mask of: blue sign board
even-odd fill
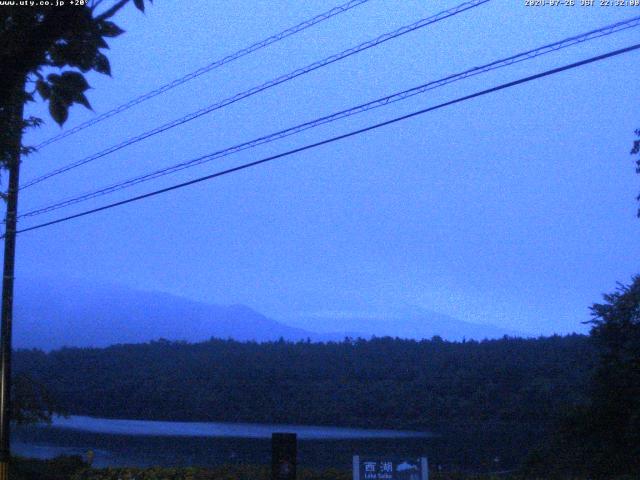
[[[426,457],[405,459],[399,458],[366,457],[354,456],[353,461],[353,480],[428,480],[428,463]]]

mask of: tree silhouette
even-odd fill
[[[53,7],[49,6],[5,6],[0,9],[0,66],[3,73],[0,79],[0,160],[3,166],[7,166],[17,146],[23,154],[29,151],[16,142],[25,128],[39,123],[38,119],[22,119],[21,111],[25,102],[33,101],[36,91],[49,105],[49,111],[53,119],[61,125],[67,120],[69,107],[75,103],[91,108],[85,93],[89,86],[83,74],[92,70],[110,76],[110,63],[103,50],[108,49],[107,39],[119,36],[124,31],[110,19],[130,1],[128,0],[115,1],[110,7],[98,12],[103,0],[97,0],[80,6]],[[136,7],[144,12],[144,0],[132,0]],[[59,70],[44,76],[42,70]]]
[[[590,338],[597,354],[587,393],[587,401],[573,406],[560,422],[554,439],[541,448],[532,461],[533,473],[556,469],[566,475],[582,474],[593,478],[616,478],[620,475],[632,475],[628,478],[640,478],[640,276],[635,276],[629,286],[620,284],[615,292],[604,295],[604,302],[594,304],[591,308],[592,316]]]
[[[593,378],[591,396],[592,402],[589,414],[601,447],[602,462],[608,471],[617,470],[621,473],[640,474],[640,276],[635,276],[628,287],[619,283],[618,290],[613,293],[604,295],[605,304],[594,304],[591,308],[593,317],[591,335],[600,351],[599,362]]]

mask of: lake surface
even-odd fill
[[[381,452],[420,455],[425,453],[431,434],[424,432],[361,429],[315,426],[204,422],[177,422],[105,419],[82,416],[56,417],[51,425],[20,427],[14,429],[12,436],[12,451],[18,455],[39,458],[49,458],[59,455],[85,455],[89,449],[95,453],[94,466],[151,466],[216,465],[226,463],[269,464],[271,451],[270,440],[272,432],[289,432],[298,434],[299,464],[315,467],[349,467],[352,455]]]
[[[98,433],[129,435],[173,436],[212,437],[267,438],[271,438],[272,432],[287,432],[296,433],[299,439],[333,439],[376,438],[412,438],[429,436],[423,432],[345,428],[335,427],[288,425],[210,422],[181,422],[111,419],[98,418],[85,416],[54,417],[52,427],[60,429],[67,429]]]

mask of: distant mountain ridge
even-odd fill
[[[282,324],[242,305],[221,306],[202,303],[163,293],[134,290],[119,286],[98,286],[75,282],[71,286],[39,281],[17,281],[15,296],[14,345],[19,348],[39,348],[47,350],[64,346],[103,347],[119,343],[140,343],[163,338],[168,340],[203,341],[212,337],[231,338],[242,341],[276,340],[281,337],[291,340],[304,339],[315,336],[312,332]]]
[[[472,324],[431,312],[391,317],[381,324],[380,320],[362,318],[347,323],[328,318],[298,318],[294,326],[272,319],[244,305],[226,306],[202,303],[165,293],[137,290],[122,286],[89,284],[83,281],[32,279],[18,279],[16,281],[14,315],[14,347],[19,348],[36,348],[48,350],[64,347],[103,347],[120,343],[142,343],[163,338],[169,340],[197,342],[215,338],[230,338],[240,341],[268,341],[283,338],[287,340],[340,341],[347,337],[395,336],[409,338],[429,338],[434,335],[457,341],[463,338],[494,338],[513,333],[493,327]]]

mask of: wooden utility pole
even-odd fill
[[[4,146],[8,154],[5,166],[9,172],[9,183],[6,200],[7,205],[5,221],[4,252],[0,331],[0,480],[9,480],[9,464],[11,456],[10,443],[11,399],[11,376],[12,330],[15,254],[17,220],[17,214],[21,141],[23,127],[24,83],[23,79],[12,93],[7,104],[0,106],[3,110],[4,123],[9,126],[9,132],[5,132],[8,140]]]

